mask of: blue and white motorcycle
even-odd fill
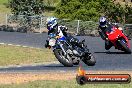
[[[49,40],[49,46],[52,47],[55,57],[57,58],[60,63],[67,67],[72,67],[74,65],[78,65],[81,59],[86,65],[90,66],[94,66],[96,62],[94,56],[89,52],[89,48],[88,50],[86,45],[84,45],[85,40],[84,40],[80,42],[79,41],[78,39],[73,37],[73,36],[70,35],[66,37],[65,35],[64,37],[62,30],[60,29],[58,33],[59,34],[52,34],[54,33],[49,34],[50,39]]]

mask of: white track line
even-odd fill
[[[0,43],[0,45],[5,45],[14,46],[27,48],[32,48],[39,49],[41,48],[27,46],[23,45],[18,45],[12,44],[8,43],[10,44],[4,43]]]

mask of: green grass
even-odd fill
[[[19,84],[4,85],[0,85],[0,88],[132,88],[132,84],[131,83],[129,84],[88,84],[82,85],[82,86],[76,83],[76,80],[72,80],[62,81],[50,81],[44,80],[46,81],[36,81],[27,83]]]
[[[43,0],[44,2],[44,4],[54,6],[55,6],[62,0]]]
[[[54,61],[56,60],[53,53],[52,54],[52,50],[46,49],[40,49],[30,48],[26,48],[14,46],[0,45],[0,66],[15,65],[21,65],[25,64],[40,63]]]
[[[48,12],[44,12],[43,15],[46,16],[54,16],[54,11],[50,11]]]
[[[0,5],[3,4],[8,3],[8,0],[0,0]]]
[[[11,13],[11,9],[7,8],[5,5],[1,5],[0,3],[0,14],[10,14]]]
[[[10,13],[10,9],[5,6],[6,3],[7,5],[8,1],[9,0],[0,0],[0,14]]]
[[[5,24],[6,22],[6,14],[11,14],[11,9],[6,7],[5,4],[9,3],[8,2],[8,0],[0,0],[0,24]]]

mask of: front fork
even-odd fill
[[[59,42],[59,44],[57,44],[57,45],[53,47],[53,52],[55,49],[59,49],[60,48],[64,54],[65,55],[67,55],[66,50],[65,48],[64,50],[64,45],[63,44]]]
[[[62,44],[59,44],[59,45],[63,52],[65,56],[67,55],[66,51],[68,51],[64,48],[64,44],[60,43]]]

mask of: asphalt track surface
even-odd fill
[[[84,39],[86,40],[85,45],[86,43],[88,47],[95,57],[97,62],[95,66],[87,66],[81,62],[81,64],[85,70],[90,70],[97,71],[101,70],[101,71],[105,70],[124,71],[131,71],[132,69],[132,54],[125,54],[124,52],[117,50],[115,50],[113,46],[110,50],[110,52],[106,51],[104,47],[104,41],[99,37],[81,36],[77,36],[77,38],[81,40]],[[2,32],[1,30],[0,35],[0,43],[4,43],[18,45],[18,44],[20,45],[39,48],[44,48],[45,41],[47,37],[47,35],[46,33],[40,34],[39,33],[37,34],[30,33],[26,34],[27,33],[8,32]],[[46,64],[31,66],[32,65],[28,66],[12,67],[3,67],[5,68],[0,67],[0,72],[39,72],[56,71],[77,71],[75,70],[79,67],[78,66],[70,67],[64,67],[62,64],[58,63],[54,63],[46,65]],[[130,39],[130,42],[131,46],[132,46],[132,42]],[[131,48],[132,51],[132,47]]]

